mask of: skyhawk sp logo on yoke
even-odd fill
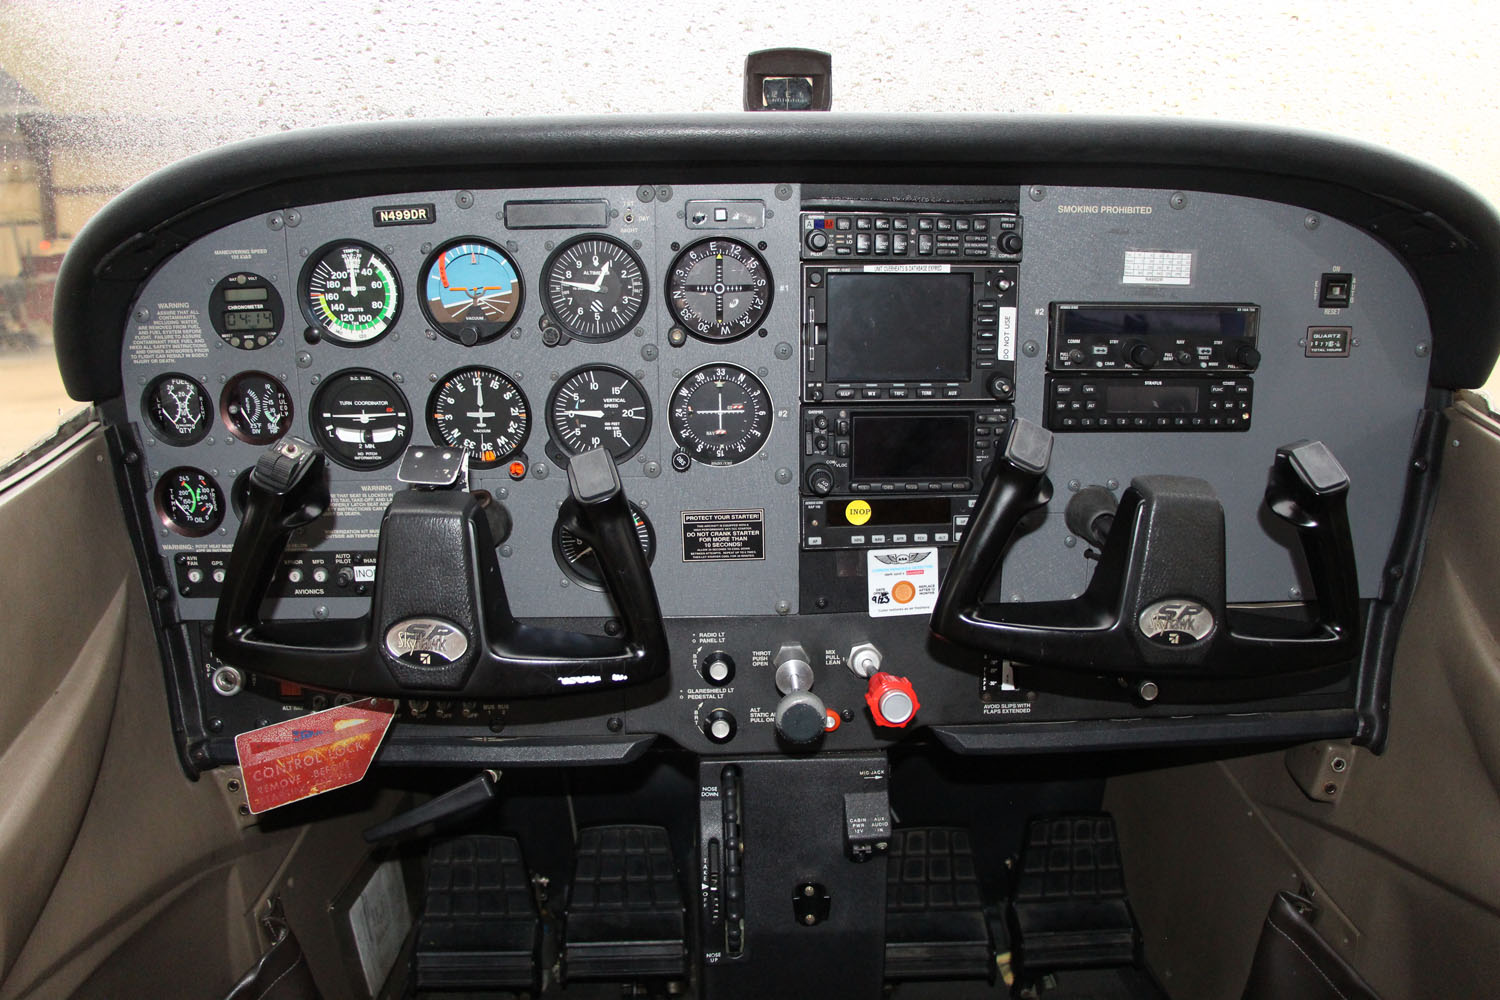
[[[455,624],[434,618],[413,618],[398,622],[387,631],[385,646],[390,655],[405,662],[420,666],[442,666],[455,662],[463,656],[468,648],[468,638],[462,629]]]
[[[1201,603],[1187,599],[1176,598],[1155,602],[1142,610],[1138,622],[1141,631],[1146,637],[1159,644],[1177,646],[1193,644],[1204,639],[1214,630],[1215,622],[1212,613]]]

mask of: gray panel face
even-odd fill
[[[454,369],[477,364],[497,368],[518,383],[528,400],[532,423],[524,450],[531,466],[524,480],[514,483],[502,468],[476,471],[470,483],[504,498],[516,524],[501,562],[514,612],[522,617],[603,616],[612,613],[604,595],[568,580],[554,557],[552,535],[556,508],[568,494],[566,471],[545,454],[547,400],[556,382],[581,365],[608,364],[633,374],[646,389],[654,413],[649,439],[620,469],[627,493],[654,524],[657,542],[654,578],[667,616],[765,614],[796,609],[797,489],[795,473],[778,483],[778,470],[796,470],[797,322],[797,188],[760,184],[678,188],[667,201],[640,201],[637,187],[473,192],[470,207],[460,208],[459,192],[432,192],[300,207],[298,225],[273,232],[262,217],[227,227],[180,252],[149,281],[137,306],[148,318],[130,322],[123,361],[129,415],[146,444],[150,479],[179,464],[209,471],[227,495],[236,475],[251,466],[264,448],[239,442],[218,421],[203,442],[182,448],[158,442],[141,418],[141,393],[153,376],[178,369],[202,382],[216,399],[225,379],[245,369],[263,370],[282,379],[294,399],[293,433],[310,439],[309,406],[319,382],[346,368],[369,368],[399,383],[413,414],[412,443],[431,443],[425,415],[432,386]],[[629,244],[645,264],[648,286],[647,312],[633,331],[607,344],[567,341],[553,348],[543,345],[538,322],[545,315],[539,277],[548,255],[564,240],[600,231]],[[773,305],[758,331],[732,343],[669,345],[664,282],[678,247],[719,234],[747,242],[766,259],[773,277]],[[673,441],[666,418],[670,394],[684,374],[710,362],[736,364],[759,376],[773,400],[773,421],[767,444],[748,462],[725,468],[695,465],[685,473],[672,472]],[[372,243],[391,257],[401,278],[402,304],[393,330],[371,345],[352,347],[303,339],[305,321],[297,302],[298,274],[320,247],[345,238]],[[470,348],[431,333],[419,301],[421,267],[434,248],[461,236],[476,236],[502,245],[516,262],[525,288],[521,314],[501,339]],[[208,322],[208,295],[221,276],[243,268],[273,279],[285,303],[287,319],[275,343],[254,352],[225,345]],[[374,550],[384,507],[397,484],[395,466],[363,472],[332,465],[333,511],[300,542],[318,550]],[[764,510],[764,559],[683,563],[682,511]],[[605,199],[611,211],[607,229],[507,229],[503,220],[508,199]],[[690,229],[682,211],[685,200],[753,199],[766,207],[764,229]],[[277,616],[311,617],[322,607],[330,617],[356,617],[368,609],[366,597],[285,598],[276,607]],[[192,540],[162,529],[158,539],[164,554],[227,552],[239,523],[231,510],[218,533]],[[199,314],[184,317],[173,363],[143,353],[146,343],[161,336],[157,315],[174,302]],[[375,228],[372,208],[427,203],[435,205],[435,223]],[[187,595],[180,601],[184,618],[212,618],[215,600]]]
[[[658,540],[654,574],[664,612],[672,617],[796,613],[798,596],[798,190],[793,186],[721,185],[678,187],[667,201],[641,201],[636,187],[473,192],[471,208],[458,208],[457,192],[433,192],[301,207],[299,224],[274,231],[262,217],[235,224],[184,249],[148,282],[127,333],[123,361],[129,413],[144,441],[150,480],[178,464],[207,470],[226,492],[263,449],[234,439],[218,419],[202,442],[179,448],[158,440],[141,419],[141,394],[153,376],[179,370],[206,385],[216,407],[225,380],[243,370],[265,371],[284,381],[294,400],[293,433],[309,438],[308,408],[318,383],[345,368],[367,368],[399,381],[413,414],[413,443],[430,443],[425,413],[434,382],[463,365],[496,367],[518,383],[530,402],[529,474],[515,483],[500,469],[476,472],[471,484],[505,498],[516,524],[502,563],[515,613],[527,617],[590,617],[610,614],[604,595],[570,581],[557,566],[551,539],[556,507],[567,496],[567,477],[546,453],[545,405],[556,382],[583,364],[608,364],[628,371],[644,385],[654,410],[650,437],[621,470],[627,493],[650,517]],[[1395,258],[1369,237],[1330,219],[1308,229],[1303,209],[1241,198],[1189,193],[1183,209],[1172,209],[1167,191],[1050,189],[1041,201],[1022,198],[1027,240],[1020,276],[1017,414],[1042,421],[1050,304],[1057,302],[1227,302],[1259,305],[1261,365],[1255,375],[1254,420],[1248,433],[1058,433],[1050,472],[1058,490],[1043,528],[1018,541],[1006,563],[1004,597],[1019,600],[1062,599],[1082,591],[1092,570],[1081,544],[1069,547],[1062,516],[1071,484],[1126,483],[1139,474],[1194,474],[1210,481],[1226,508],[1228,595],[1234,601],[1285,601],[1302,587],[1288,533],[1260,510],[1265,480],[1275,447],[1308,436],[1326,442],[1351,475],[1350,508],[1364,596],[1374,595],[1396,526],[1411,435],[1425,388],[1429,334],[1420,295]],[[634,248],[648,272],[648,304],[635,330],[609,343],[542,344],[540,269],[562,241],[593,230],[505,229],[504,204],[514,199],[604,199],[610,210],[607,232]],[[734,342],[670,344],[665,281],[680,248],[715,235],[741,240],[762,254],[773,275],[773,301],[762,328]],[[363,348],[305,341],[297,278],[307,258],[328,242],[351,238],[374,243],[392,258],[402,279],[403,304],[393,332]],[[508,249],[526,288],[520,317],[502,339],[470,349],[431,333],[418,300],[421,266],[435,247],[459,236],[485,237]],[[716,362],[742,366],[763,381],[774,404],[769,441],[755,457],[739,465],[673,471],[668,412],[672,391],[685,374]],[[224,344],[208,322],[208,295],[221,276],[248,269],[271,279],[283,299],[287,319],[275,343],[245,352]],[[395,467],[363,472],[333,466],[334,513],[300,542],[316,550],[374,550],[382,511],[396,483]],[[764,560],[684,562],[683,511],[764,510]],[[1127,249],[1193,253],[1191,285],[1122,284]],[[765,228],[712,230],[685,217],[685,203],[740,199],[765,205]],[[367,610],[366,597],[283,598],[278,615],[352,617]],[[1356,344],[1347,358],[1306,358],[1301,342],[1312,325],[1351,326]],[[219,531],[199,540],[160,530],[164,554],[228,552],[238,522],[231,510]],[[1330,312],[1317,307],[1318,276],[1333,269],[1355,275],[1352,307]],[[435,223],[375,228],[371,212],[379,204],[434,204]],[[184,618],[212,618],[215,602],[200,595],[182,598]]]
[[[1072,481],[1084,486],[1157,473],[1199,476],[1211,482],[1226,510],[1227,598],[1232,601],[1285,601],[1307,590],[1294,561],[1295,538],[1263,510],[1262,499],[1275,448],[1302,438],[1321,439],[1350,474],[1349,508],[1363,597],[1376,595],[1397,524],[1413,431],[1425,394],[1430,333],[1420,293],[1394,256],[1370,237],[1327,217],[1308,228],[1306,210],[1251,199],[1189,192],[1183,209],[1172,208],[1169,191],[1050,188],[1040,200],[1021,198],[1028,242],[1020,279],[1017,415],[1040,421],[1043,414],[1049,307],[1054,302],[1254,303],[1260,307],[1260,366],[1254,374],[1254,416],[1250,431],[1214,433],[1058,433],[1050,473],[1057,490],[1044,526],[1018,541],[1006,561],[1005,598],[1031,601],[1065,598],[1081,591],[1090,571],[1082,543],[1069,549],[1063,515]],[[1124,284],[1122,280],[1127,249],[1193,253],[1190,286]],[[1301,342],[1315,325],[1352,326],[1355,345],[1347,358],[1307,358]],[[1320,275],[1337,270],[1355,275],[1351,307],[1327,311],[1317,306]]]

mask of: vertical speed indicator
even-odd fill
[[[373,342],[386,334],[395,323],[401,303],[400,287],[395,268],[390,259],[368,244],[350,240],[328,244],[312,256],[303,270],[299,284],[300,303],[308,322],[327,339],[346,346],[357,346]]]
[[[683,378],[673,391],[669,421],[671,431],[680,448],[697,462],[717,466],[734,465],[752,458],[767,441],[773,422],[771,397],[762,382],[748,371],[735,365],[715,364],[696,369]]]

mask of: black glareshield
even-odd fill
[[[383,518],[372,614],[347,621],[265,622],[259,612],[292,530],[316,517],[329,503],[323,455],[305,442],[289,440],[267,454],[251,477],[244,514],[231,556],[213,630],[213,653],[225,663],[266,676],[327,690],[383,696],[429,695],[484,700],[563,694],[636,684],[661,676],[668,669],[668,648],[655,590],[612,457],[601,448],[576,456],[569,469],[572,495],[563,507],[568,529],[594,545],[607,591],[620,615],[621,635],[609,636],[538,628],[518,622],[511,613],[488,522],[479,499],[467,492],[410,490],[397,494]]]
[[[934,634],[953,643],[1034,665],[1134,675],[1207,674],[1251,676],[1311,669],[1350,661],[1359,654],[1362,634],[1355,562],[1346,506],[1349,478],[1322,442],[1300,441],[1277,449],[1266,496],[1266,507],[1297,530],[1316,591],[1316,611],[1311,621],[1297,621],[1225,605],[1223,509],[1208,482],[1186,476],[1137,477],[1123,494],[1089,586],[1077,600],[1040,603],[983,604],[982,591],[999,566],[1023,517],[1049,500],[1050,433],[1027,420],[1017,420],[1003,456],[991,469],[970,527],[943,582],[930,624]]]

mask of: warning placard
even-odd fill
[[[765,556],[764,527],[764,509],[749,510],[685,511],[682,515],[683,562],[744,560],[763,560]]]

